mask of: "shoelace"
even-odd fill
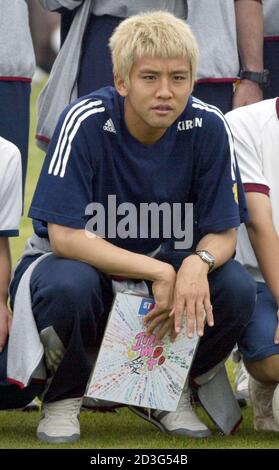
[[[43,409],[43,413],[47,413],[53,415],[63,417],[65,417],[65,415],[73,417],[77,417],[79,413],[81,406],[82,402],[82,398],[78,398],[80,399],[70,399],[53,402],[48,404],[44,404]]]

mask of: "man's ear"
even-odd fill
[[[116,89],[121,96],[126,97],[128,94],[128,87],[126,83],[123,79],[116,75],[114,77],[114,84]]]

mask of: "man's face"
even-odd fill
[[[116,86],[121,95],[125,97],[125,121],[130,133],[140,141],[148,145],[153,143],[163,135],[167,128],[171,126],[184,109],[190,94],[191,81],[189,61],[185,58],[175,58],[167,59],[159,58],[145,57],[136,60],[130,72],[130,85],[127,87],[122,80],[116,81]]]

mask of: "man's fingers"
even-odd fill
[[[279,320],[278,321],[277,327],[276,329],[274,338],[274,342],[275,344],[279,344]],[[277,311],[277,318],[279,319],[279,308]]]
[[[167,312],[160,315],[153,319],[147,329],[147,333],[152,334],[155,328],[163,321],[168,319],[169,317]]]
[[[209,298],[206,298],[204,302],[204,308],[207,320],[207,324],[211,327],[212,326],[214,326],[214,322],[213,309]]]
[[[188,338],[192,338],[194,334],[195,330],[195,318],[193,314],[188,314],[188,310],[186,314],[186,333]]]
[[[204,332],[204,328],[205,312],[204,306],[203,302],[197,302],[196,307],[196,329],[198,336],[203,336]]]
[[[173,307],[169,314],[169,318],[170,317],[174,316],[175,312],[175,307]]]
[[[186,306],[186,333],[189,338],[192,338],[194,334],[195,328],[195,304],[193,300],[192,300],[188,302]]]
[[[176,333],[174,328],[174,324],[173,323],[171,330],[170,337],[170,341],[173,342],[176,340],[178,334]]]
[[[155,304],[153,308],[148,312],[144,319],[144,323],[146,323],[153,319],[158,314],[159,310],[156,304]]]
[[[176,301],[174,310],[176,311],[174,312],[175,318],[175,331],[177,334],[180,333],[182,326],[182,321],[184,313],[184,301]]]
[[[144,324],[145,324],[162,314],[166,314],[164,313],[169,312],[170,309],[166,307],[158,307],[156,304],[153,309],[149,311],[147,315],[145,316],[144,320]]]
[[[172,318],[168,318],[163,324],[160,328],[156,334],[156,340],[159,341],[160,341],[171,328],[173,324],[173,320]]]

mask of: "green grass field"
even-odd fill
[[[81,412],[81,429],[82,433],[80,442],[70,445],[51,445],[40,443],[36,438],[36,429],[40,414],[36,412],[24,413],[20,411],[1,412],[0,423],[0,449],[41,449],[45,448],[102,449],[112,448],[117,449],[236,449],[244,448],[249,449],[262,449],[279,448],[278,434],[274,433],[258,433],[253,430],[251,407],[243,410],[243,422],[236,435],[227,437],[220,436],[215,427],[201,409],[197,409],[198,413],[213,432],[213,437],[205,439],[194,439],[170,436],[159,432],[156,428],[134,415],[125,408],[120,409],[118,413],[103,413]],[[40,89],[39,85],[34,85],[32,95],[29,167],[26,190],[25,213],[21,223],[21,238],[13,239],[11,245],[13,260],[14,264],[20,256],[27,237],[32,233],[31,222],[26,216],[43,160],[43,154],[35,145],[34,140],[36,113],[36,107],[35,103]],[[233,377],[232,365],[229,361],[228,367],[230,376]]]
[[[81,438],[79,442],[68,445],[53,445],[41,443],[36,438],[35,434],[39,416],[37,412],[24,413],[19,411],[15,412],[1,412],[0,443],[0,449],[11,448],[69,448],[78,449],[106,449],[110,448],[119,449],[233,449],[245,448],[262,449],[278,448],[278,436],[274,433],[255,433],[252,428],[250,409],[245,410],[243,423],[236,435],[227,437],[220,436],[216,429],[207,418],[202,411],[198,410],[198,414],[203,417],[205,421],[213,431],[213,436],[206,439],[194,439],[172,436],[161,433],[153,426],[142,420],[124,408],[117,413],[103,413],[81,412]]]

